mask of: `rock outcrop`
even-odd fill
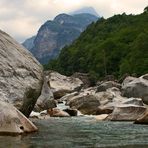
[[[14,105],[11,105],[5,102],[1,101],[0,102],[0,135],[15,135],[22,134],[28,132],[32,132],[37,131],[37,127],[19,111],[14,107],[12,106]]]
[[[11,103],[21,110],[21,112],[27,116],[30,114],[35,104],[37,99],[40,94],[43,81],[43,78],[42,67],[32,55],[29,51],[27,51],[24,47],[20,45],[12,38],[7,34],[1,31],[0,32],[0,96],[0,100]]]
[[[123,96],[125,96],[129,98],[130,97],[138,98],[142,98],[143,102],[146,104],[148,104],[148,77],[147,79],[148,75],[147,73],[146,75],[142,76],[141,77],[132,79],[130,78],[131,81],[130,81],[126,79],[130,79],[128,77],[125,79],[122,85],[122,92]]]
[[[81,80],[77,78],[69,77],[67,77],[56,72],[51,72],[49,75],[49,80],[50,86],[53,92],[55,100],[56,99],[63,97],[65,95],[67,94],[65,93],[70,93],[75,91],[79,91],[82,88],[83,84]]]

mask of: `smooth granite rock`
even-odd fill
[[[37,131],[38,130],[36,126],[28,119],[19,111],[12,105],[8,103],[1,101],[0,102],[0,135],[15,135],[31,132]]]
[[[127,82],[127,79],[130,79],[128,78],[126,78],[123,83],[122,86],[122,95],[129,98],[129,97],[140,98],[142,99],[145,104],[148,104],[148,78],[147,80],[148,74],[147,74],[145,75],[144,75],[138,78],[136,78],[131,81]]]
[[[31,53],[18,43],[12,38],[9,35],[2,31],[0,31],[0,96],[0,100],[11,103],[21,110],[21,112],[27,116],[31,113],[32,110],[41,91],[43,80],[43,76],[42,67],[37,60],[33,57]]]

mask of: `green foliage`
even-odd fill
[[[63,48],[59,56],[56,60],[50,62],[46,67],[55,70],[63,74],[70,75],[74,73],[74,72],[78,72],[89,73],[91,78],[92,82],[99,78],[103,77],[107,75],[114,75],[118,77],[126,73],[132,74],[135,73],[139,76],[148,72],[148,19],[147,6],[143,13],[139,15],[127,15],[124,13],[121,15],[116,15],[110,18],[106,19],[102,18],[95,23],[92,23],[80,36],[77,40],[73,42],[73,44],[68,47]]]
[[[145,13],[148,13],[148,5],[144,10]]]

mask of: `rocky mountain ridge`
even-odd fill
[[[44,23],[40,28],[36,36],[26,40],[23,44],[26,48],[30,50],[34,56],[38,59],[40,63],[44,64],[48,63],[49,60],[54,58],[59,54],[61,49],[66,45],[68,45],[72,43],[80,34],[83,30],[84,31],[87,26],[91,23],[98,20],[98,17],[94,15],[86,13],[82,13],[80,14],[71,15],[65,14],[60,14],[53,19],[55,20],[50,20]]]

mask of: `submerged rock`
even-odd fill
[[[67,94],[65,93],[70,93],[75,91],[79,91],[82,87],[83,83],[80,79],[72,77],[67,77],[56,72],[51,72],[49,75],[49,79],[50,87],[52,88],[55,99],[57,99],[63,97],[65,95]]]
[[[123,83],[122,86],[122,95],[127,97],[130,98],[128,97],[142,98],[143,102],[146,104],[148,104],[148,78],[147,80],[148,74],[145,75],[138,78],[136,78],[130,81],[126,79],[130,79],[128,78],[126,78]]]
[[[0,32],[0,96],[1,100],[7,102],[12,103],[12,104],[19,109],[28,117],[31,112],[33,109],[37,99],[40,94],[43,81],[43,76],[42,67],[37,60],[33,57],[31,53],[24,48],[24,47],[20,45],[12,38],[7,34],[1,31]]]
[[[27,132],[32,132],[37,131],[37,127],[28,119],[19,111],[13,106],[5,102],[0,101],[0,134],[3,135],[14,135],[21,134]]]

